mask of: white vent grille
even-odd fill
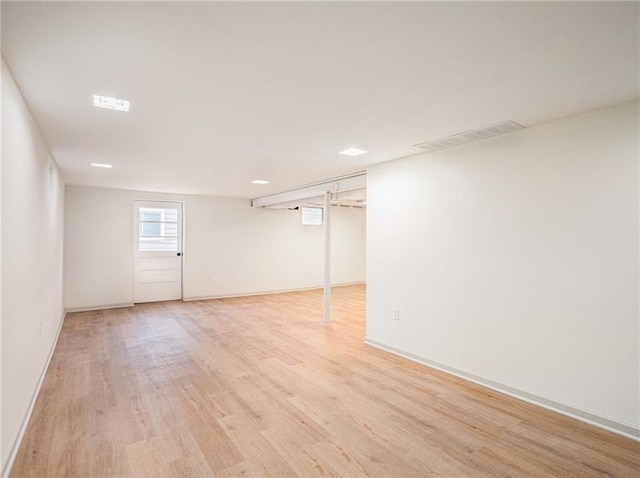
[[[442,138],[414,145],[414,147],[420,148],[426,151],[433,151],[487,138],[505,134],[522,129],[524,127],[512,121],[506,121],[483,128],[463,132]]]

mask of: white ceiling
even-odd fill
[[[193,193],[249,198],[364,169],[369,165],[421,152],[411,145],[511,119],[525,126],[639,98],[639,6],[638,2],[434,3],[302,3],[2,2],[2,53],[41,128],[67,183],[155,191]],[[93,108],[92,93],[131,100],[130,114]],[[354,146],[370,151],[357,159],[340,155],[338,151]],[[113,163],[111,171],[91,168],[89,162]],[[253,179],[272,180],[266,187],[250,184]]]

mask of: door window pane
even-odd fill
[[[156,222],[162,221],[162,211],[152,209],[148,208],[140,208],[140,221],[158,221]]]
[[[162,236],[161,232],[162,228],[160,223],[144,223],[140,222],[140,236],[145,237],[155,237]]]

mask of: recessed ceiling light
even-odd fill
[[[270,183],[271,182],[267,180],[263,180],[257,179],[252,181],[253,184],[265,185]]]
[[[344,150],[340,152],[340,154],[352,156],[358,156],[367,153],[367,151],[357,148],[353,148],[353,147]]]
[[[128,112],[130,108],[130,102],[126,100],[109,97],[106,97],[98,95],[93,95],[93,104],[97,107],[115,110]]]
[[[100,168],[112,168],[112,166],[111,164],[97,163],[91,163],[92,168],[93,167]]]

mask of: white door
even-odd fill
[[[134,201],[134,303],[176,300],[182,298],[182,204],[175,202],[166,202]]]

